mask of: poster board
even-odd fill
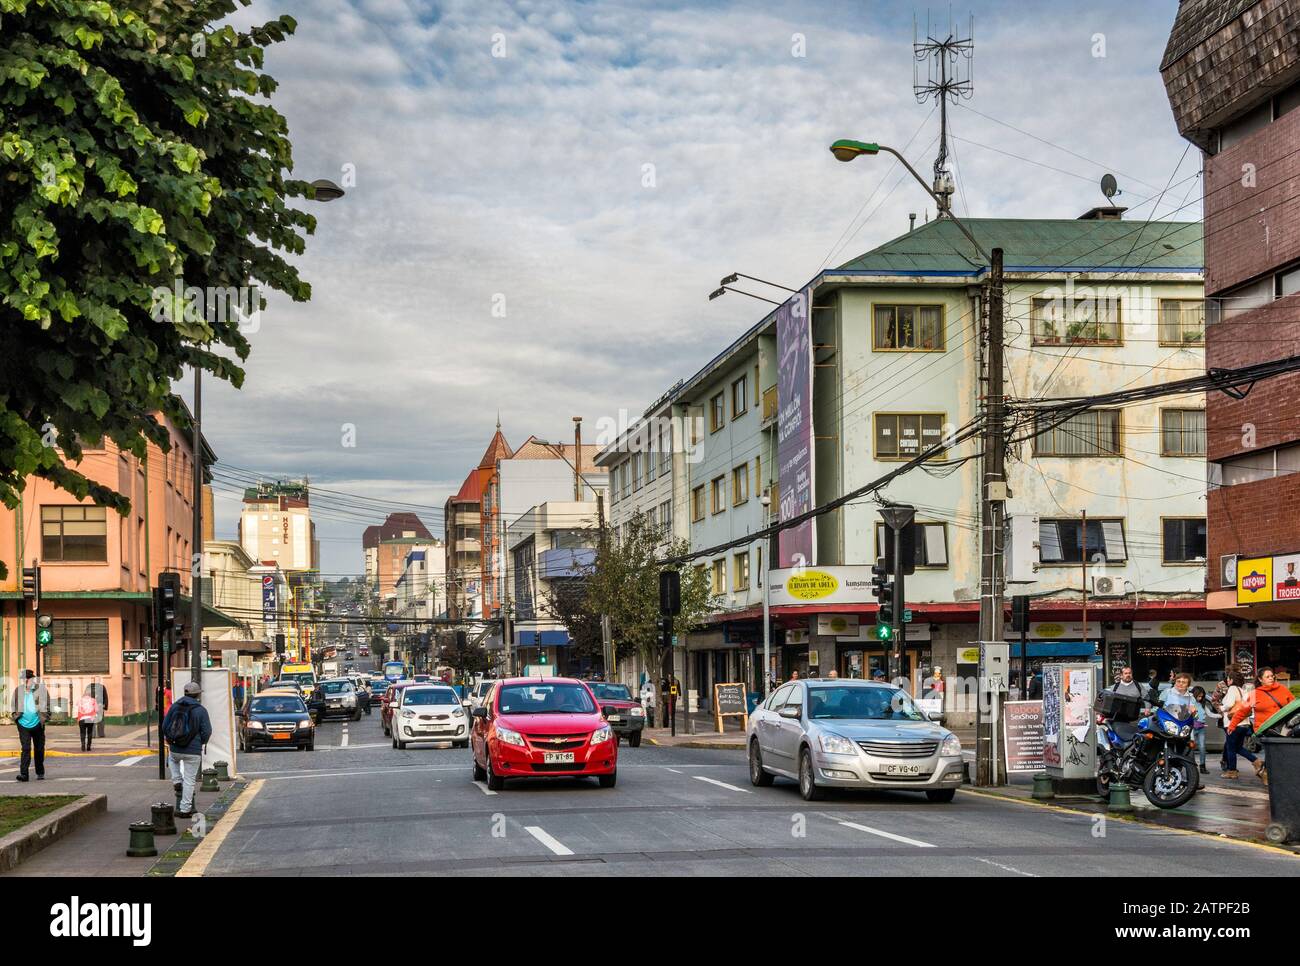
[[[212,734],[201,756],[200,769],[213,767],[216,761],[227,761],[229,773],[233,775],[237,774],[236,750],[237,746],[232,687],[233,683],[233,670],[229,668],[206,668],[201,671],[202,694],[199,699],[208,714],[212,725]],[[172,668],[172,683],[173,695],[182,696],[184,687],[191,679],[191,668]]]
[[[1034,773],[1042,771],[1044,763],[1043,701],[1013,701],[1005,703],[1003,718],[1006,773]]]
[[[742,730],[747,727],[748,712],[744,684],[737,682],[731,683],[718,683],[714,685],[713,705],[716,729],[719,733],[723,733],[724,717],[735,716],[740,717]]]

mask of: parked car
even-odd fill
[[[347,677],[323,679],[318,687],[323,699],[319,713],[322,719],[334,716],[347,717],[354,721],[360,720],[362,710],[354,686]]]
[[[474,780],[485,781],[490,790],[501,791],[507,778],[526,778],[596,776],[602,789],[616,786],[618,743],[588,685],[570,678],[512,678],[498,681],[483,705],[473,710],[471,738]]]
[[[413,684],[402,689],[391,718],[392,743],[394,748],[405,749],[408,743],[415,741],[450,741],[454,747],[467,747],[469,742],[469,718],[454,690],[447,686]]]
[[[638,700],[634,698],[626,685],[592,681],[587,683],[601,707],[602,714],[618,736],[626,738],[630,746],[634,748],[639,747],[645,723],[645,712]]]
[[[826,788],[864,788],[924,791],[932,802],[951,802],[964,776],[961,741],[938,723],[942,714],[922,712],[905,691],[887,684],[857,680],[812,679],[790,682],[776,689],[748,720],[747,737],[750,780],[754,786],[771,786],[775,775],[795,780],[805,801],[820,800]]]
[[[314,751],[315,725],[296,687],[292,689],[265,690],[253,696],[237,714],[238,747],[241,752],[250,752],[260,747],[296,747],[304,751]]]
[[[394,705],[400,699],[401,691],[415,682],[398,681],[388,685],[381,700],[380,718],[384,736],[391,736]]]

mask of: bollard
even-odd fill
[[[216,761],[214,765],[217,780],[223,782],[227,782],[232,779],[228,772],[228,762],[224,761]]]
[[[1031,796],[1033,800],[1054,800],[1054,786],[1050,776],[1045,773],[1035,773],[1033,776],[1033,788]]]
[[[149,857],[158,855],[154,840],[154,827],[152,822],[138,822],[129,824],[130,834],[130,843],[126,853],[129,857]]]
[[[217,773],[215,769],[210,768],[201,771],[203,781],[199,791],[206,792],[215,792],[220,791],[220,787],[217,782]]]
[[[151,807],[154,835],[177,835],[177,828],[174,819],[175,810],[171,804],[165,803],[156,803]]]
[[[1111,782],[1110,789],[1108,812],[1127,813],[1134,810],[1131,802],[1129,785],[1121,782]]]

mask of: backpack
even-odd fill
[[[191,706],[174,708],[165,731],[165,736],[168,743],[174,747],[185,747],[191,744],[200,732],[195,723]]]

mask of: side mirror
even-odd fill
[[[790,719],[799,720],[802,714],[800,706],[784,705],[778,713],[781,717]]]
[[[928,720],[942,724],[946,719],[945,713],[941,711],[928,711],[927,716]]]

